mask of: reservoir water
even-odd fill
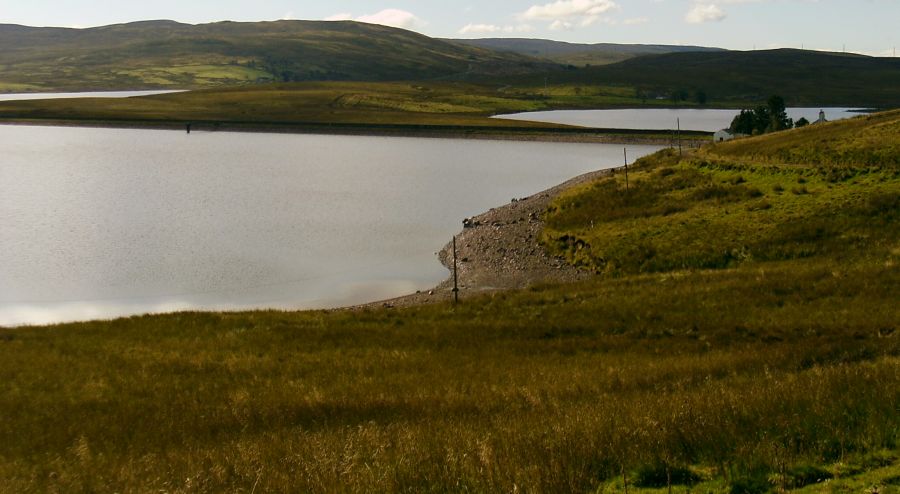
[[[543,122],[591,127],[619,129],[651,129],[655,130],[676,129],[678,119],[680,119],[681,129],[714,132],[729,126],[740,110],[706,109],[622,109],[620,110],[562,110],[531,112],[496,116],[495,118]],[[838,120],[862,115],[850,108],[787,108],[788,116],[796,121],[802,117],[813,123],[818,119],[820,110],[825,112],[827,120]]]
[[[0,326],[49,323],[178,310],[292,309],[334,307],[382,299],[431,287],[449,274],[433,255],[461,228],[461,219],[565,181],[587,171],[617,166],[621,164],[622,146],[468,140],[197,132],[16,126],[0,125],[0,313]],[[659,149],[653,146],[628,146],[629,156],[638,157]]]
[[[91,92],[47,93],[0,93],[0,101],[32,100],[51,99],[84,98],[122,98],[142,96],[147,96],[180,92],[184,92],[179,90],[145,90],[143,91],[113,91]]]

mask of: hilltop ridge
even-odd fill
[[[0,25],[0,90],[42,90],[175,87],[190,88],[251,83],[320,80],[420,80],[461,77],[471,74],[513,74],[534,70],[542,64],[553,65],[519,55],[463,46],[435,39],[408,30],[351,21],[312,21],[286,20],[266,22],[221,22],[193,25],[166,20],[154,20],[83,29],[30,27],[15,25]]]
[[[454,43],[513,53],[550,60],[554,62],[579,66],[602,65],[618,62],[637,57],[647,55],[683,52],[718,52],[727,50],[721,48],[681,45],[649,44],[588,43],[572,43],[552,40],[525,38],[483,38],[481,39],[449,39]]]

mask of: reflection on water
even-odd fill
[[[647,129],[658,130],[675,129],[680,118],[681,130],[693,130],[713,132],[729,127],[739,110],[706,109],[625,109],[621,110],[566,110],[531,112],[496,116],[495,118],[532,121],[602,128],[625,129]],[[827,120],[838,120],[861,115],[848,108],[789,108],[787,112],[789,117],[797,120],[802,117],[812,122],[817,121],[820,110],[825,111]]]
[[[176,310],[333,307],[387,298],[431,287],[447,274],[434,255],[461,227],[461,219],[591,170],[620,165],[622,146],[466,140],[228,133],[0,126],[0,143],[5,153],[0,165],[0,305],[0,325],[37,324]],[[629,145],[629,157],[655,152],[657,147]]]

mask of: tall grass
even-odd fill
[[[764,269],[649,276],[509,293],[468,301],[460,307],[440,306],[393,311],[218,314],[182,314],[8,331],[0,344],[0,491],[146,491],[211,492],[227,490],[342,492],[449,491],[587,491],[612,478],[648,464],[703,465],[732,476],[756,470],[776,471],[782,463],[833,461],[876,448],[896,448],[899,428],[900,367],[896,301],[890,291],[900,280],[896,269],[861,267],[840,274],[811,261],[807,265],[775,264]]]

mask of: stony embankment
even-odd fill
[[[561,259],[548,255],[539,240],[544,224],[543,215],[552,199],[569,188],[615,172],[611,170],[602,170],[579,176],[564,183],[526,198],[516,199],[506,205],[465,220],[465,227],[456,238],[457,248],[459,296],[462,300],[475,294],[498,290],[523,288],[540,282],[572,282],[589,278],[591,274],[573,267]],[[368,304],[362,307],[398,307],[445,301],[452,298],[453,279],[452,274],[452,243],[448,243],[439,253],[439,259],[451,272],[451,276],[432,290],[425,291],[391,300]]]

